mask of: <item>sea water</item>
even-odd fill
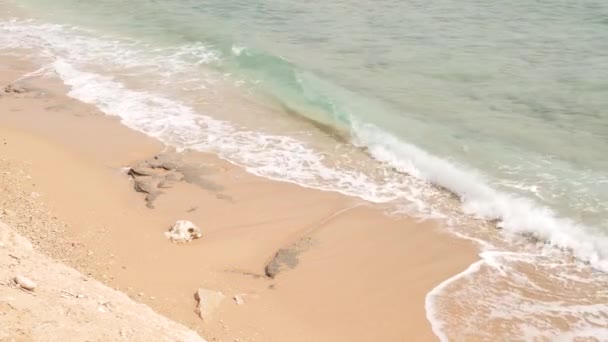
[[[478,242],[483,251],[480,262],[434,289],[427,298],[427,314],[437,335],[442,339],[502,336],[509,339],[608,338],[608,276],[608,148],[608,4],[601,1],[540,1],[518,0],[512,2],[357,0],[344,1],[138,0],[125,1],[27,0],[4,1],[0,24],[0,50],[29,52],[71,87],[71,96],[96,105],[107,114],[120,116],[124,124],[178,148],[191,148],[213,152],[259,175],[391,205],[391,213],[440,218],[451,232]],[[475,318],[453,314],[465,310],[476,310]],[[489,229],[500,229],[500,238],[490,237]]]

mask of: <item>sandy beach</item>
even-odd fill
[[[429,341],[436,339],[425,316],[424,297],[437,284],[459,272],[476,260],[476,249],[471,244],[446,234],[436,222],[389,217],[380,206],[336,193],[320,191],[258,177],[215,156],[191,151],[175,152],[149,137],[131,130],[92,107],[66,96],[67,88],[54,77],[30,77],[15,83],[19,78],[40,68],[34,63],[7,57],[0,59],[0,86],[14,85],[13,90],[0,95],[0,161],[3,165],[0,180],[0,219],[32,242],[34,249],[152,308],[155,312],[189,328],[209,341]],[[135,190],[132,167],[153,165],[154,172],[180,175],[154,187],[152,196]],[[190,220],[202,230],[202,237],[185,244],[173,244],[163,234],[178,220]],[[0,321],[8,340],[36,340],[41,336],[11,325],[16,315],[29,315],[18,308],[3,310]],[[203,319],[197,315],[195,293],[201,288],[224,295],[224,300]],[[49,268],[38,268],[28,275],[44,291]],[[0,284],[0,295],[7,296],[17,289]],[[57,317],[57,325],[74,319],[70,315]],[[0,274],[7,275],[7,264],[2,264]],[[91,313],[92,319],[104,320],[102,315]],[[100,324],[96,329],[120,329]],[[132,338],[144,330],[133,329]]]

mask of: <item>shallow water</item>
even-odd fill
[[[604,274],[593,270],[608,270],[608,158],[608,37],[608,5],[598,1],[565,2],[561,1],[492,3],[477,2],[357,1],[320,2],[272,1],[124,1],[26,0],[17,2],[23,10],[18,19],[0,21],[0,48],[27,48],[72,88],[71,95],[122,119],[125,124],[177,147],[211,151],[262,176],[394,205],[394,213],[442,218],[454,233],[479,240],[485,254],[478,265],[430,293],[427,308],[438,335],[465,336],[449,328],[465,324],[451,314],[454,297],[471,307],[485,308],[485,320],[466,322],[472,330],[492,327],[492,333],[518,339],[607,333],[606,299]],[[592,289],[573,300],[578,311],[568,324],[543,325],[548,314],[562,307],[542,297],[563,282]],[[544,279],[534,295],[514,297],[509,291],[493,291],[494,285],[534,274]],[[489,323],[507,319],[490,306],[504,302],[513,303],[510,325],[496,327]],[[500,240],[488,239],[489,222],[496,222],[503,234]],[[481,291],[486,293],[487,303],[467,302]],[[537,245],[519,237],[533,235]],[[569,251],[580,261],[572,261],[562,249]],[[520,264],[536,265],[533,272]],[[512,282],[505,288],[518,289]]]

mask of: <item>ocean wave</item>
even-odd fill
[[[457,195],[461,202],[463,213],[488,221],[497,221],[496,226],[507,233],[520,234],[531,234],[543,242],[561,249],[568,249],[579,259],[588,262],[595,267],[608,272],[608,237],[596,232],[590,227],[585,226],[570,219],[560,217],[550,209],[539,205],[529,199],[497,191],[488,185],[488,181],[477,172],[436,157],[417,147],[402,141],[372,125],[355,123],[353,127],[355,137],[359,144],[367,146],[370,153],[375,159],[388,164],[400,171],[438,186]]]

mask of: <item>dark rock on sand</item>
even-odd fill
[[[166,189],[172,187],[175,181],[182,180],[184,175],[174,169],[169,168],[169,164],[164,161],[161,156],[157,156],[150,160],[142,162],[131,168],[128,173],[134,180],[134,187],[136,191],[146,193],[146,205],[150,208],[154,208],[154,202],[158,196],[162,193],[160,189]]]
[[[209,173],[209,168],[206,166],[189,164],[183,161],[183,156],[176,153],[164,153],[139,163],[131,168],[128,173],[134,180],[134,187],[136,191],[148,194],[146,195],[147,207],[154,208],[153,202],[162,193],[160,189],[167,189],[173,187],[176,182],[182,181],[196,185],[206,190],[214,192],[219,195],[219,192],[223,190],[222,186],[214,182],[203,177],[203,175]],[[218,196],[219,199],[229,198],[229,196]]]
[[[298,256],[312,245],[312,239],[309,237],[304,237],[286,248],[281,248],[267,265],[265,271],[266,276],[273,278],[278,274],[287,268],[292,269],[298,265],[299,261]]]
[[[296,267],[299,263],[298,256],[299,252],[294,249],[288,248],[286,249],[281,249],[277,252],[272,260],[267,265],[265,269],[265,273],[267,277],[273,278],[283,270],[285,266],[291,269]]]

